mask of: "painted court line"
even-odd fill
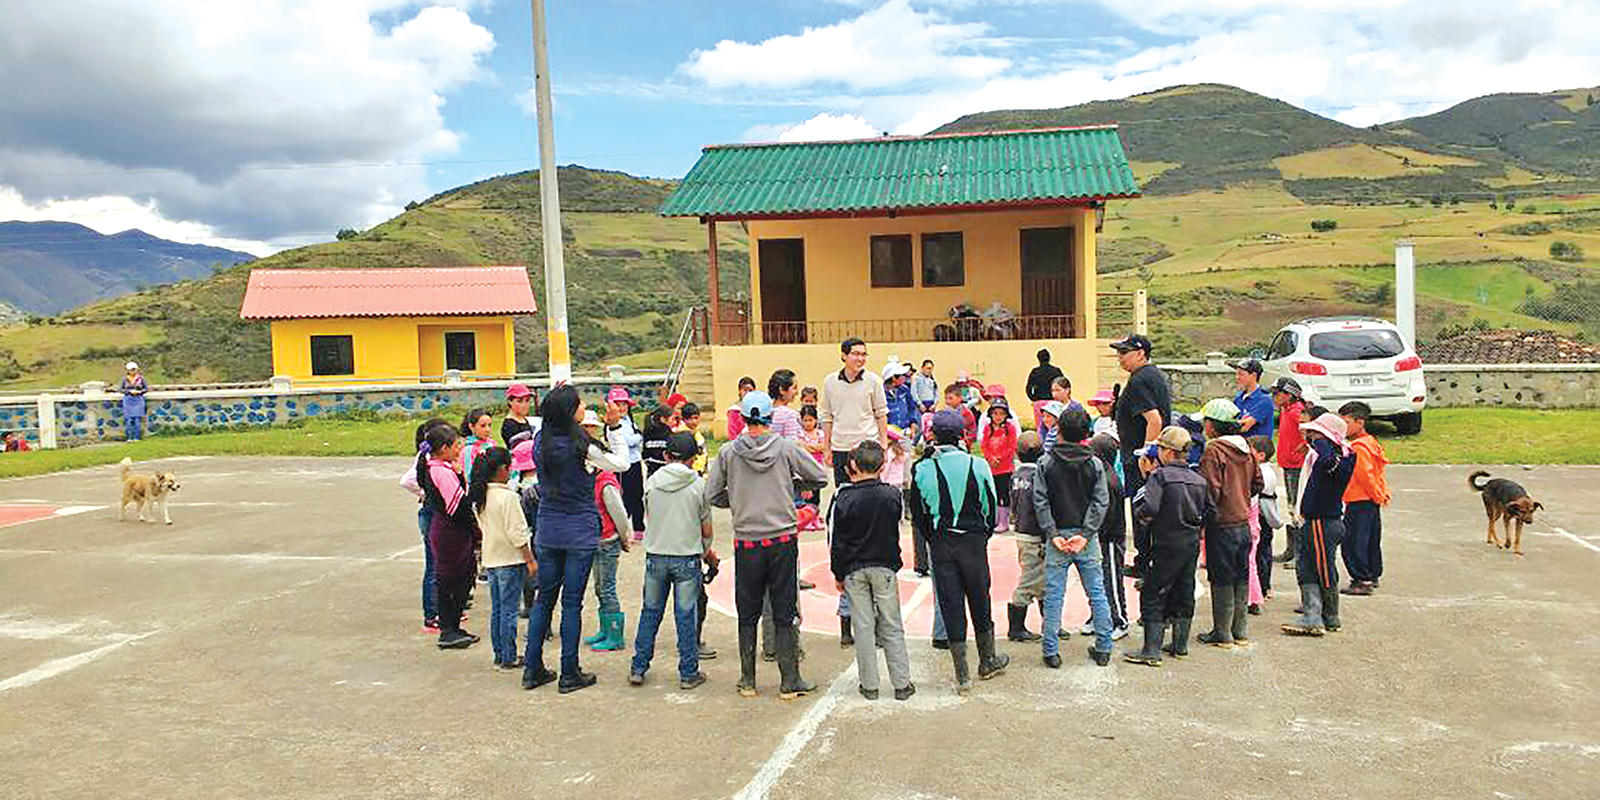
[[[13,677],[0,681],[0,693],[33,685],[93,662],[114,651],[132,643],[154,635],[158,631],[151,631],[143,634],[129,635],[119,641],[82,653],[55,659]]]
[[[773,788],[814,737],[823,720],[834,710],[843,695],[856,680],[857,666],[852,662],[831,684],[825,694],[814,703],[786,735],[777,748],[746,786],[733,796],[734,800],[764,800]]]
[[[1594,552],[1600,552],[1600,546],[1599,546],[1571,533],[1560,527],[1553,527],[1554,533],[1569,539]]]

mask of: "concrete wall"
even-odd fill
[[[1045,210],[869,218],[756,221],[748,222],[751,253],[752,319],[761,320],[759,240],[800,238],[804,240],[807,317],[811,321],[909,319],[944,319],[951,307],[963,302],[982,308],[998,301],[1016,313],[1022,313],[1020,233],[1022,228],[1073,227],[1075,232],[1073,262],[1078,275],[1077,297],[1080,331],[1095,329],[1095,252],[1093,212],[1087,209],[1066,208]],[[964,234],[965,286],[921,287],[922,257],[916,234],[959,231]],[[870,278],[870,237],[911,233],[914,286],[905,288],[872,288]]]
[[[1600,364],[1491,364],[1487,365],[1426,365],[1424,369],[1429,407],[1499,406],[1526,408],[1600,408]],[[1195,404],[1214,397],[1231,397],[1236,390],[1233,370],[1223,365],[1164,365],[1160,367],[1169,377],[1175,399]]]
[[[378,376],[434,377],[444,373],[444,352],[443,335],[445,331],[469,330],[477,333],[477,369],[462,374],[471,375],[508,375],[515,372],[511,316],[481,317],[404,317],[303,319],[274,321],[271,325],[274,374],[298,380],[315,380],[324,385],[339,382],[353,384],[369,383]],[[309,337],[315,335],[351,335],[356,374],[347,378],[312,375]]]

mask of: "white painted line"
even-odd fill
[[[395,555],[378,557],[260,553],[230,553],[208,554],[178,553],[135,553],[17,548],[0,548],[0,554],[35,555],[69,555],[73,557],[108,557],[123,561],[151,563],[169,562],[192,563],[228,563],[263,564],[277,562],[342,563],[355,564],[377,564],[394,562],[401,560]],[[401,554],[407,553],[420,548],[411,548]]]
[[[16,676],[0,681],[0,693],[27,687],[93,662],[114,651],[127,645],[155,634],[158,631],[152,631],[142,634],[130,635],[119,641],[82,653],[52,660]]]
[[[1559,527],[1554,527],[1554,530],[1557,534],[1569,539],[1595,552],[1600,552],[1600,546],[1590,542]]]
[[[56,509],[53,513],[58,517],[75,515],[109,508],[105,505],[70,505]]]
[[[764,800],[783,775],[814,737],[820,724],[835,708],[844,694],[856,680],[856,666],[853,660],[849,665],[832,683],[822,697],[815,702],[785,736],[777,748],[752,778],[749,783],[733,796],[733,800]]]

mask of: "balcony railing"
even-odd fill
[[[1081,335],[1076,315],[1040,315],[1016,317],[1006,323],[992,324],[980,317],[965,317],[784,321],[753,322],[742,318],[722,319],[713,327],[702,314],[697,342],[722,345],[836,343],[852,336],[878,342],[988,341],[994,340],[1071,338]]]

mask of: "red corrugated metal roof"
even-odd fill
[[[245,319],[275,319],[345,317],[532,314],[538,310],[525,268],[518,266],[459,268],[345,269],[256,269],[251,272],[240,316]]]

